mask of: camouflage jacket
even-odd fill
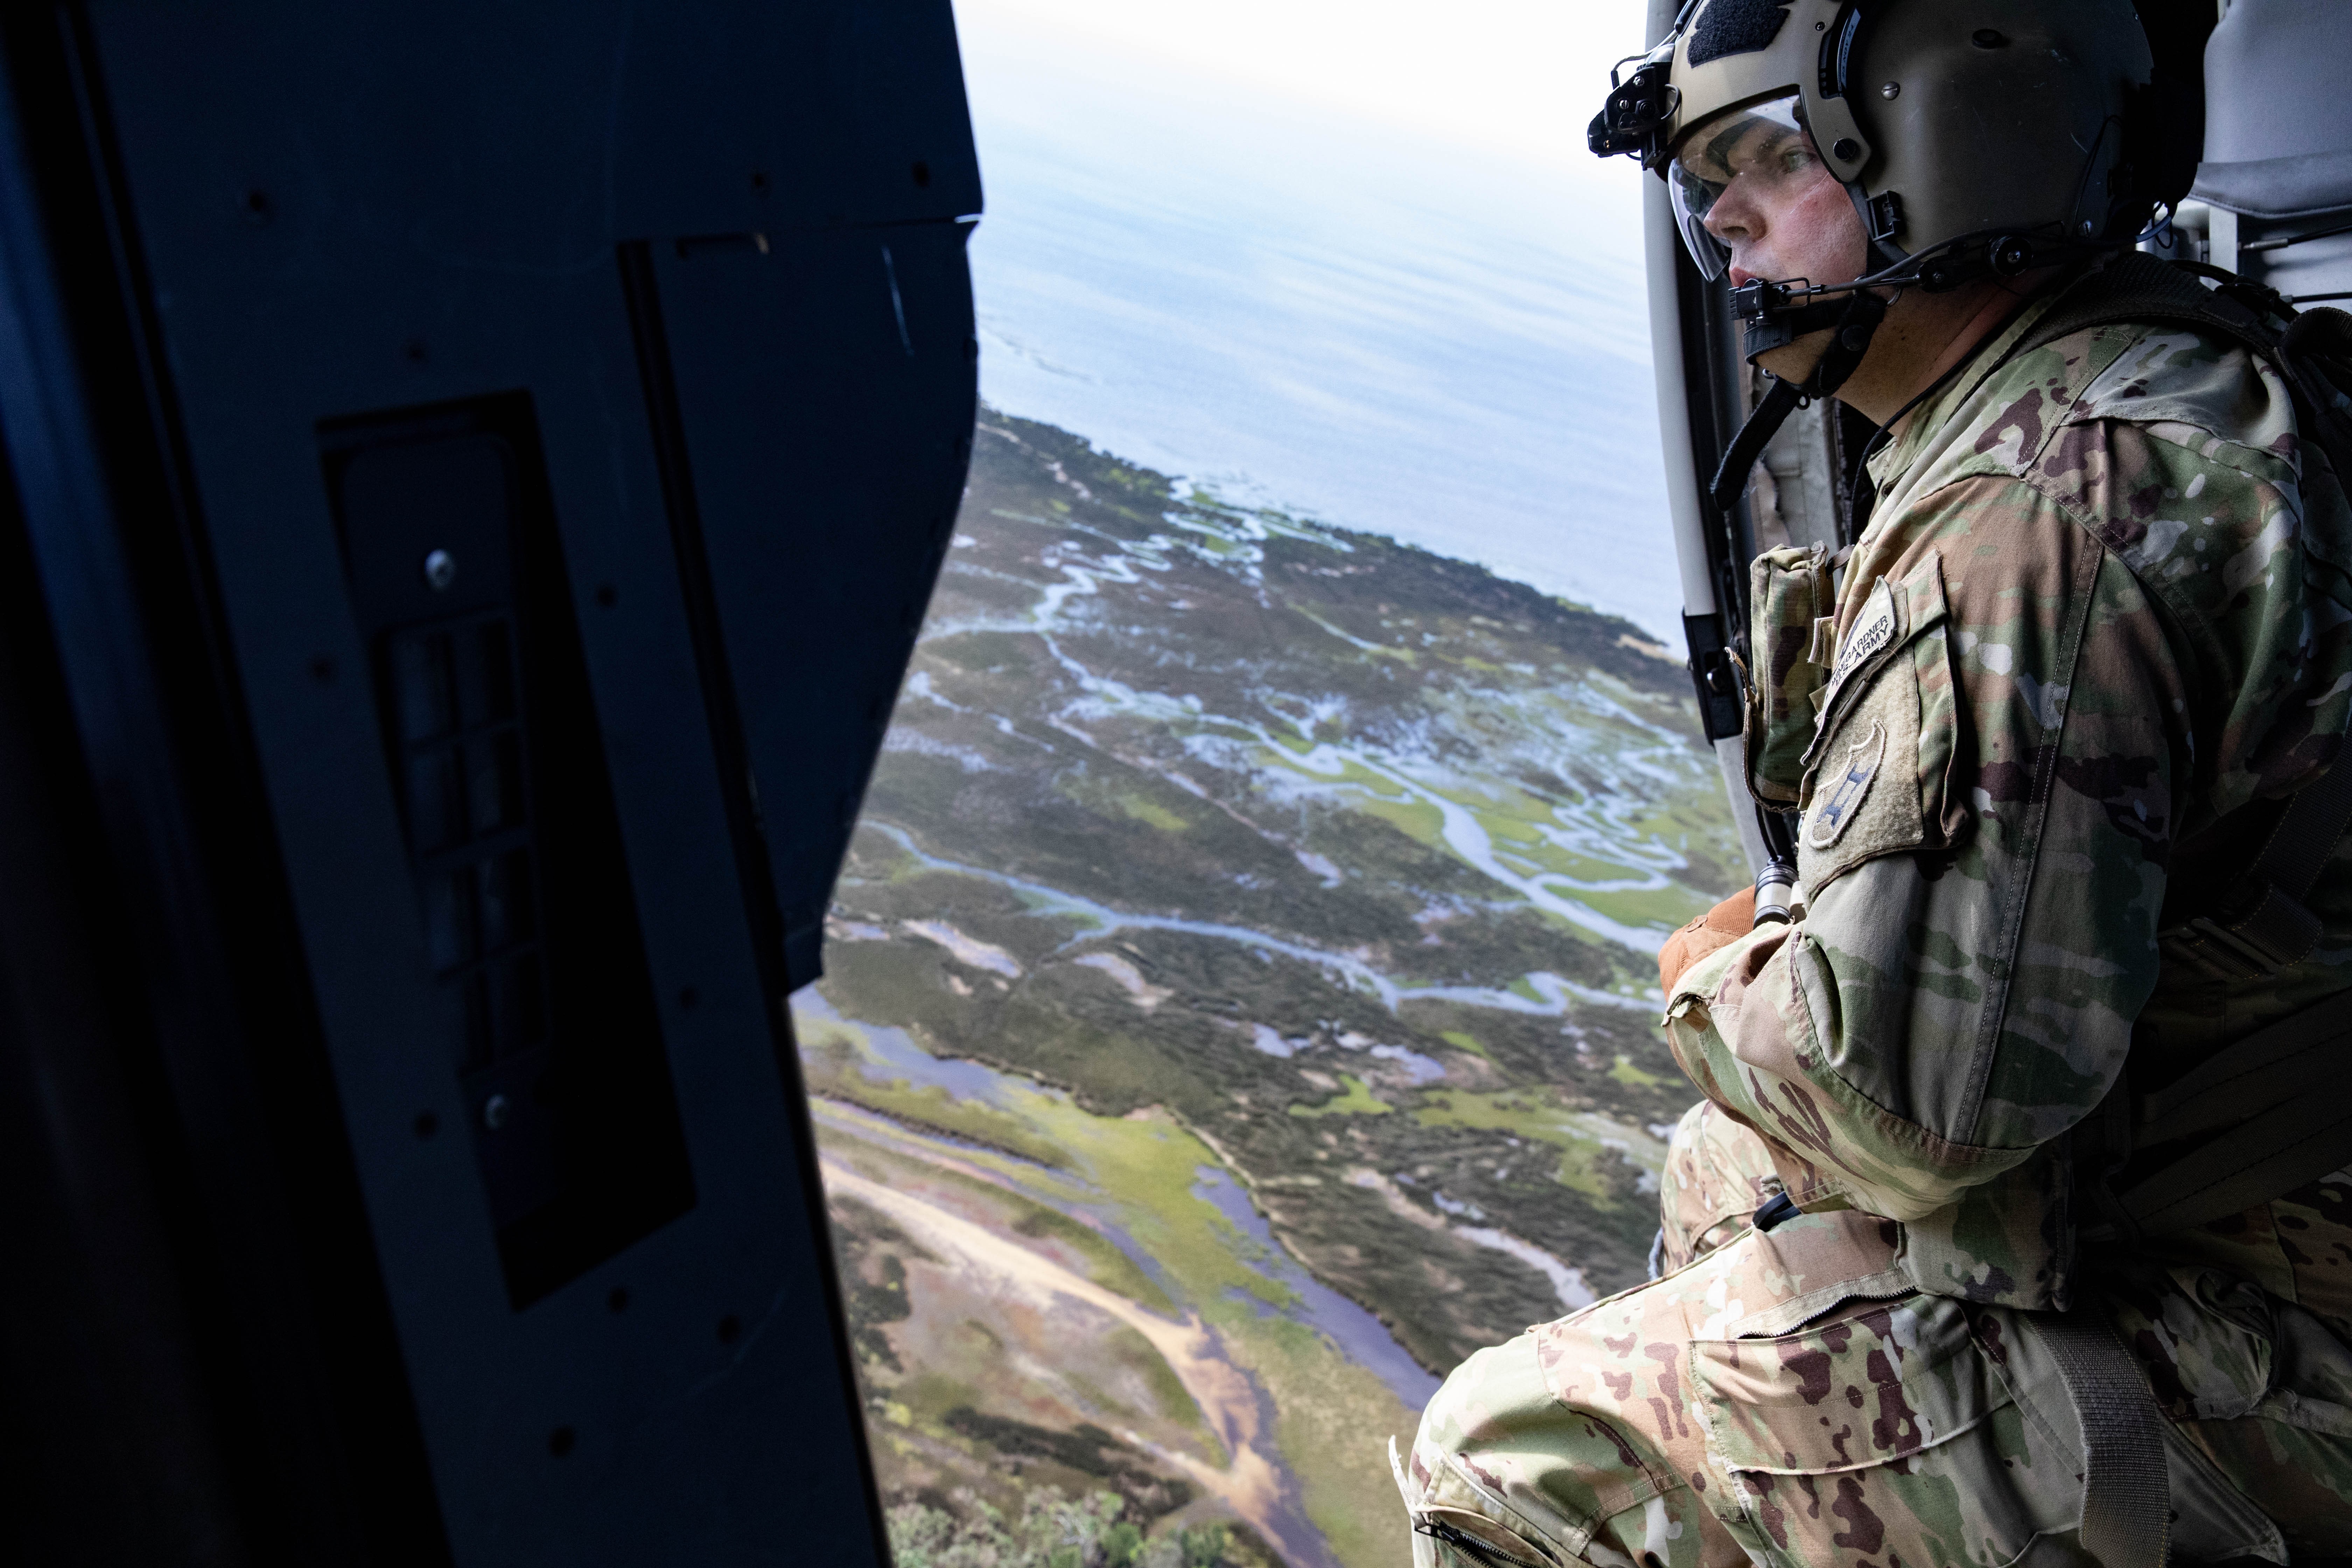
[[[2090,328],[1987,371],[2032,328],[2036,306],[1995,337],[1871,464],[1881,499],[1824,625],[1757,629],[1802,652],[1756,661],[1764,680],[1763,725],[1806,804],[1799,829],[1805,918],[1756,932],[1692,966],[1668,998],[1669,1038],[1703,1092],[1778,1145],[1790,1195],[1806,1208],[1855,1207],[1903,1222],[1903,1268],[1924,1290],[2030,1308],[2067,1305],[2074,1220],[2066,1134],[2107,1096],[2129,1058],[2134,1085],[2153,1088],[2257,1026],[2352,984],[2352,853],[2341,843],[2307,901],[2326,929],[2313,957],[2273,980],[2225,982],[2168,958],[2158,933],[2207,909],[2260,846],[2285,795],[2317,777],[2338,749],[2352,700],[2352,512],[2321,455],[2298,442],[2292,403],[2277,373],[2236,344],[2171,326]],[[2292,1246],[2250,1220],[2168,1239],[2166,1247],[2277,1287]]]

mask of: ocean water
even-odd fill
[[[1639,254],[1639,172],[1623,159],[1604,169],[1581,150],[1589,93],[1562,87],[1555,138],[1516,153],[1446,142],[1111,52],[1055,47],[967,23],[963,47],[988,206],[971,247],[981,330],[982,394],[1001,408],[1072,429],[1108,449],[1239,500],[1284,507],[1479,563],[1549,592],[1624,616],[1679,648],[1679,599],[1664,509]]]

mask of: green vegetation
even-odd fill
[[[1120,797],[1118,803],[1119,809],[1130,817],[1164,831],[1181,832],[1190,825],[1182,816],[1138,795],[1130,795]]]
[[[1414,1116],[1424,1128],[1454,1127],[1506,1132],[1529,1143],[1550,1146],[1559,1151],[1551,1180],[1591,1198],[1597,1208],[1614,1209],[1627,1192],[1641,1185],[1627,1152],[1644,1153],[1652,1169],[1663,1158],[1663,1149],[1647,1134],[1564,1107],[1540,1089],[1496,1093],[1439,1089],[1425,1095]],[[1654,1210],[1642,1210],[1642,1223],[1654,1225]],[[1610,1075],[1622,1082],[1622,1062]]]
[[[961,1405],[943,1413],[942,1426],[1003,1456],[1045,1460],[1079,1474],[1113,1483],[1122,1502],[1148,1519],[1171,1512],[1190,1500],[1193,1489],[1186,1482],[1160,1476],[1118,1438],[1097,1425],[1082,1422],[1072,1429],[1059,1429],[986,1413]]]
[[[889,1324],[905,1321],[911,1311],[906,1290],[906,1268],[902,1250],[878,1253],[872,1270],[845,1271],[843,1282],[844,1305],[855,1350],[861,1361],[896,1373],[906,1371],[884,1330]],[[831,1207],[837,1236],[852,1248],[862,1251],[877,1243],[903,1249],[919,1251],[886,1217],[853,1199],[837,1199]]]
[[[922,1162],[903,1152],[862,1141],[854,1143],[828,1142],[828,1151],[840,1154],[849,1165],[888,1185],[919,1181],[952,1192],[960,1211],[1020,1237],[1038,1240],[1074,1261],[1082,1276],[1154,1311],[1174,1314],[1176,1307],[1149,1274],[1100,1232],[1010,1184],[998,1184],[941,1163]],[[1073,1205],[1082,1201],[1083,1187],[1064,1185],[1041,1189]],[[980,1170],[1005,1168],[975,1151],[970,1163]],[[1055,1165],[1072,1163],[1056,1146],[1045,1144],[1055,1152]],[[1024,1130],[1024,1140],[1045,1145],[1046,1140]],[[1055,1103],[1041,1094],[1036,1103],[1046,1108]]]
[[[1390,1113],[1394,1108],[1386,1102],[1374,1098],[1363,1080],[1351,1075],[1341,1075],[1343,1092],[1314,1106],[1295,1104],[1287,1108],[1289,1115],[1305,1118],[1356,1114],[1379,1115]]]
[[[1076,1501],[1050,1488],[1026,1493],[1020,1514],[1012,1519],[982,1499],[965,1492],[953,1499],[953,1511],[917,1500],[890,1510],[887,1520],[896,1568],[1275,1568],[1267,1554],[1237,1542],[1231,1525],[1220,1523],[1186,1527],[1149,1542],[1136,1524],[1120,1518],[1121,1499],[1104,1492]]]
[[[1608,1075],[1619,1083],[1640,1088],[1656,1088],[1670,1081],[1662,1076],[1646,1071],[1633,1064],[1627,1057],[1620,1054]]]
[[[908,1125],[931,1130],[1045,1164],[1057,1163],[1061,1157],[1055,1146],[1029,1133],[1020,1121],[977,1103],[958,1100],[940,1086],[912,1087],[904,1079],[876,1080],[860,1069],[872,1058],[864,1050],[861,1034],[853,1027],[819,1021],[801,1030],[804,1082],[810,1094],[846,1101]]]

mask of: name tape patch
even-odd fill
[[[1817,727],[1814,740],[1801,762],[1810,768],[1828,737],[1825,726],[1834,725],[1838,700],[1851,684],[1874,666],[1877,657],[1896,646],[1902,632],[1902,616],[1886,579],[1882,578],[1874,585],[1856,621],[1839,650],[1816,709]]]
[[[1858,666],[1890,644],[1897,631],[1897,616],[1891,591],[1883,578],[1874,588],[1861,614],[1838,653],[1832,672],[1832,686],[1839,685]]]

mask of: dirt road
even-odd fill
[[[1300,1568],[1330,1563],[1328,1549],[1301,1514],[1290,1479],[1272,1454],[1264,1399],[1250,1379],[1226,1358],[1214,1333],[1195,1316],[1173,1321],[991,1230],[912,1194],[868,1179],[829,1157],[822,1163],[827,1189],[879,1209],[927,1247],[946,1253],[1043,1303],[1058,1295],[1101,1310],[1143,1335],[1170,1365],[1232,1458],[1221,1470],[1192,1456],[1147,1444],[1157,1457],[1181,1467],[1203,1489],[1223,1500]]]

